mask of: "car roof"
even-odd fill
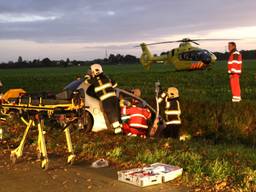
[[[143,105],[148,107],[149,109],[155,113],[156,113],[156,110],[149,104],[143,99],[139,97],[138,97],[131,93],[123,89],[117,88],[115,88],[117,95],[117,96],[121,95],[119,94],[122,93],[131,97],[135,99],[140,101],[140,103],[141,101]]]

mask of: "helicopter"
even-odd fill
[[[151,65],[154,63],[158,63],[173,64],[176,70],[177,71],[188,70],[192,71],[193,70],[202,70],[207,68],[212,64],[216,63],[217,58],[211,51],[197,47],[191,45],[193,44],[198,45],[200,44],[196,42],[198,41],[217,41],[230,40],[228,39],[194,39],[184,38],[184,39],[173,41],[167,41],[147,44],[143,43],[139,44],[142,50],[142,54],[140,58],[140,62],[144,67],[146,69],[150,69]],[[156,55],[152,55],[148,47],[149,46],[153,45],[173,43],[178,43],[176,42],[180,43],[178,48],[175,48],[169,51],[158,56]]]

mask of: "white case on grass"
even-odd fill
[[[162,183],[162,177],[160,174],[150,173],[150,171],[149,170],[145,170],[145,168],[137,168],[133,169],[120,171],[118,171],[118,180],[127,183],[131,184],[141,187],[143,187],[158,184]]]
[[[149,167],[139,168],[134,168],[134,169],[118,171],[118,180],[127,183],[142,187],[158,184],[162,183],[163,182],[167,182],[172,180],[182,175],[182,173],[183,169],[179,167],[171,165],[160,163],[153,163],[155,164],[151,164]]]
[[[151,164],[151,168],[152,166],[157,172],[158,173],[162,176],[162,180],[163,182],[167,182],[173,180],[178,177],[182,175],[183,169],[177,166],[170,165],[161,163],[153,163],[155,164]],[[157,171],[158,170],[160,171]]]

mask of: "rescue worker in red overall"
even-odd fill
[[[114,133],[119,134],[122,130],[122,126],[120,122],[120,112],[119,103],[114,89],[117,85],[117,83],[115,83],[109,78],[104,74],[102,68],[100,64],[94,64],[90,66],[92,78],[87,81],[94,87],[94,91],[96,95],[96,96],[102,103],[103,109],[106,115],[108,121],[114,129]]]
[[[174,138],[179,139],[179,135],[181,124],[181,120],[180,118],[181,112],[179,100],[179,93],[177,88],[173,87],[169,87],[167,91],[168,92],[163,92],[159,98],[158,97],[158,101],[159,105],[163,100],[165,104],[165,112],[164,110],[165,116],[166,128],[165,128],[161,131],[160,136],[166,137],[170,137]]]
[[[144,107],[140,106],[138,102],[134,102],[131,107],[124,106],[121,113],[129,117],[128,122],[123,124],[123,132],[129,136],[139,136],[145,138],[147,134],[148,126],[148,121],[151,117],[151,113],[150,110]]]
[[[230,80],[230,86],[232,94],[232,102],[239,102],[241,101],[241,97],[240,82],[239,83],[240,76],[242,72],[242,56],[240,52],[236,50],[236,43],[234,42],[229,42],[228,44],[228,48],[230,55],[229,54],[228,65],[228,72]]]

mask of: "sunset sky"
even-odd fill
[[[107,50],[108,54],[112,53],[131,54],[138,56],[142,53],[139,48],[134,48],[134,46],[142,42],[148,43],[169,40],[177,40],[185,37],[194,38],[232,38],[237,39],[238,49],[256,49],[256,0],[245,0],[241,1],[227,0],[164,0],[160,1],[152,0],[79,0],[72,1],[62,0],[12,0],[10,1],[0,0],[0,62],[6,62],[12,60],[17,60],[18,56],[22,56],[24,60],[41,59],[48,57],[51,59],[65,59],[68,57],[71,59],[83,60],[99,58],[104,58]],[[201,42],[201,46],[212,51],[219,51],[224,52],[227,42],[225,41],[217,42]],[[152,51],[158,53],[178,46],[178,44],[151,46]]]

